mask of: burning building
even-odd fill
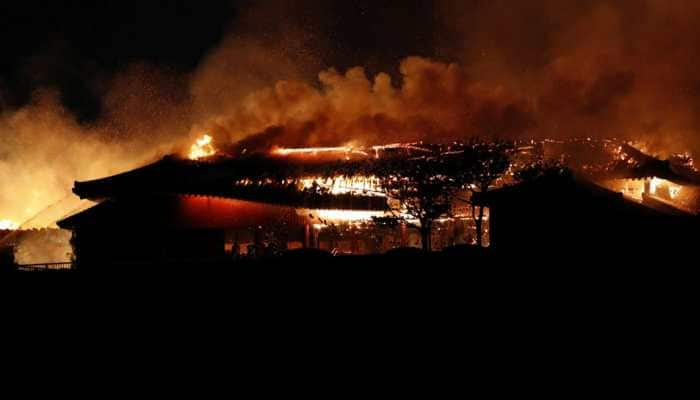
[[[653,198],[640,202],[631,199],[618,192],[604,188],[589,181],[571,176],[551,176],[499,189],[484,194],[477,200],[490,208],[491,243],[495,250],[517,250],[544,255],[549,251],[559,251],[576,250],[578,255],[582,251],[588,254],[599,254],[606,251],[634,251],[638,257],[643,249],[688,249],[695,238],[687,233],[700,228],[700,219],[694,214]]]
[[[412,160],[432,155],[454,157],[464,150],[464,144],[429,145],[421,143],[388,145],[359,148],[348,146],[305,148],[281,148],[268,143],[241,142],[221,151],[215,148],[210,137],[205,135],[193,144],[187,157],[169,156],[145,167],[97,180],[75,183],[73,191],[78,197],[99,203],[93,207],[61,220],[58,225],[73,232],[72,241],[77,263],[85,265],[104,264],[105,259],[115,263],[218,260],[237,256],[258,257],[298,248],[318,248],[337,253],[357,254],[378,253],[395,247],[420,246],[423,238],[404,224],[385,226],[376,222],[399,208],[382,187],[382,180],[370,166],[380,159]],[[578,233],[566,235],[568,243],[589,244],[616,241],[615,237],[633,237],[632,233],[669,230],[677,221],[696,214],[700,206],[693,194],[700,185],[700,179],[691,162],[665,161],[649,156],[627,144],[615,141],[574,140],[565,142],[535,141],[516,143],[509,153],[511,169],[494,183],[493,190],[480,196],[477,203],[487,206],[484,215],[484,244],[488,245],[492,234],[494,246],[532,246],[554,240],[561,229],[554,227],[539,235],[529,235],[528,230],[535,226],[546,226],[547,218],[566,223],[567,228]],[[467,196],[457,196],[445,218],[438,218],[429,236],[437,249],[457,244],[473,244],[477,235],[474,209]],[[579,177],[574,184],[558,182],[553,186],[512,185],[514,169],[541,158],[563,160]],[[597,214],[611,226],[602,230],[588,226]],[[640,227],[640,221],[654,221],[650,227]]]
[[[319,248],[333,252],[359,254],[382,252],[395,247],[420,245],[420,236],[403,226],[388,227],[375,224],[373,217],[386,216],[391,201],[383,191],[378,177],[359,173],[364,166],[380,157],[409,157],[429,151],[419,146],[400,144],[361,149],[346,147],[308,148],[302,149],[274,148],[251,152],[239,148],[226,152],[215,152],[206,138],[194,144],[188,158],[172,156],[138,169],[102,179],[76,183],[72,191],[81,198],[98,202],[94,207],[59,221],[58,225],[73,232],[72,240],[77,263],[87,265],[104,264],[106,259],[116,263],[182,260],[216,260],[241,254],[255,257],[295,248]],[[459,224],[454,219],[438,221],[434,242],[440,247],[463,242],[467,236],[463,217]]]
[[[588,139],[579,141],[559,142],[549,141],[549,157],[561,157],[570,168],[582,177],[610,190],[621,193],[627,199],[653,207],[665,202],[670,207],[677,208],[692,214],[700,213],[700,173],[695,167],[692,159],[687,155],[675,154],[664,160],[648,155],[634,146],[624,142],[613,140],[595,140]]]
[[[553,174],[507,186],[480,195],[475,201],[488,207],[490,211],[490,232],[492,247],[499,249],[515,249],[546,254],[548,250],[587,250],[591,254],[597,254],[601,251],[639,251],[647,248],[685,250],[692,248],[693,234],[687,234],[700,228],[700,201],[700,175],[689,157],[676,155],[664,160],[648,155],[628,143],[612,140],[577,139],[565,141],[548,140],[520,147],[516,158],[521,157],[521,162],[527,162],[533,158],[555,159],[568,168]]]

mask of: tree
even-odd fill
[[[549,160],[539,159],[521,168],[514,173],[515,180],[519,182],[532,182],[543,178],[568,177],[573,177],[573,172],[561,162],[554,160]]]
[[[461,158],[457,164],[458,170],[454,175],[459,182],[473,194],[470,200],[472,212],[476,227],[476,238],[478,247],[483,245],[483,229],[484,207],[472,201],[474,193],[486,193],[495,182],[505,174],[510,165],[509,153],[512,149],[512,144],[508,142],[486,142],[478,140],[473,140],[465,144]]]
[[[384,224],[401,222],[420,231],[423,250],[427,252],[432,250],[431,236],[433,223],[437,219],[449,215],[453,198],[459,186],[457,181],[448,173],[451,169],[445,159],[438,154],[431,154],[413,158],[389,158],[376,161],[374,174],[379,177],[382,186],[390,200],[390,206],[392,217],[375,220]],[[410,220],[418,220],[418,225],[410,222]]]

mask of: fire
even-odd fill
[[[278,147],[272,150],[272,154],[279,156],[302,155],[311,155],[311,156],[328,153],[339,153],[347,155],[354,154],[365,156],[367,156],[367,152],[348,146],[338,146],[336,147],[320,147],[298,148],[288,148]]]
[[[321,154],[344,154],[349,159],[350,155],[363,156],[368,157],[371,155],[375,158],[379,158],[380,152],[389,150],[400,149],[417,152],[429,153],[431,151],[422,147],[417,143],[396,143],[384,145],[377,145],[369,147],[358,147],[349,143],[343,146],[329,147],[288,148],[280,147],[274,148],[271,152],[273,155],[282,156],[303,155],[301,156],[315,156]]]
[[[299,148],[277,148],[273,150],[273,154],[285,156],[287,155],[300,154],[313,154],[331,152],[349,152],[353,149],[349,147],[339,146],[341,147],[321,147]]]
[[[668,194],[671,199],[676,199],[681,190],[681,186],[677,185],[665,180],[658,178],[654,178],[650,180],[649,189],[650,193],[656,195],[657,193],[660,194],[661,190],[668,190]]]
[[[643,194],[653,195],[657,197],[664,198],[668,200],[678,200],[683,187],[666,180],[655,177],[644,181],[627,179],[613,180],[604,182],[604,186],[616,191],[620,192],[627,197],[639,202],[643,201]]]
[[[15,222],[10,220],[4,219],[5,220],[0,220],[0,230],[15,230],[19,228],[19,224],[15,223]]]
[[[333,222],[355,222],[370,221],[374,217],[380,217],[384,215],[384,213],[380,211],[370,211],[348,210],[317,210],[316,212],[319,218],[323,220],[327,220]]]
[[[213,139],[210,135],[206,134],[201,137],[202,138],[197,139],[195,143],[191,146],[189,156],[190,159],[195,160],[207,157],[214,155],[216,151],[213,145]]]
[[[312,178],[306,178],[301,180],[301,186],[305,189],[310,189],[315,185],[329,190],[331,194],[335,195],[344,194],[359,194],[379,196],[385,196],[385,194],[380,186],[378,177],[372,176],[359,176],[351,178],[337,176],[332,178],[324,178],[320,177]]]

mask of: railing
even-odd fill
[[[42,271],[67,270],[72,269],[72,262],[60,262],[58,263],[51,263],[29,264],[17,265],[16,268],[19,271]]]

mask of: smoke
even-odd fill
[[[170,152],[188,148],[192,141],[205,132],[214,135],[215,145],[234,144],[251,147],[368,144],[421,140],[441,142],[475,136],[494,138],[565,137],[615,137],[646,142],[648,148],[663,155],[678,151],[700,152],[700,80],[698,76],[700,33],[700,4],[691,0],[579,0],[491,1],[410,0],[398,6],[393,2],[342,2],[281,0],[257,3],[235,17],[228,32],[191,72],[175,72],[143,62],[127,66],[113,75],[94,73],[93,67],[69,69],[78,78],[87,80],[89,89],[100,96],[99,117],[87,122],[65,109],[66,94],[41,84],[28,105],[8,110],[3,89],[7,83],[0,81],[0,164],[0,217],[22,222],[48,206],[69,197],[73,181],[97,178],[135,167]],[[53,55],[33,57],[27,73],[46,77]],[[350,10],[358,15],[343,23]]]
[[[21,224],[32,219],[51,206],[65,206],[65,210],[50,210],[51,214],[60,217],[71,211],[77,202],[63,201],[73,197],[71,190],[74,180],[86,180],[120,172],[153,160],[157,156],[169,153],[187,136],[190,124],[189,101],[186,84],[178,90],[177,79],[147,65],[135,65],[116,75],[106,84],[102,107],[103,117],[91,124],[83,124],[63,106],[60,93],[50,88],[41,88],[35,91],[30,102],[19,109],[0,112],[0,180],[2,187],[0,194],[0,215]]]
[[[197,70],[182,72],[144,62],[135,62],[113,72],[101,71],[93,60],[83,57],[65,41],[57,40],[28,58],[20,75],[22,85],[32,85],[35,89],[29,103],[13,109],[13,96],[6,89],[6,83],[0,79],[0,217],[22,224],[26,228],[37,228],[51,224],[47,216],[60,218],[80,206],[71,191],[74,181],[94,179],[138,167],[169,153],[182,153],[202,131],[197,125],[228,111],[242,96],[285,78],[306,79],[322,67],[316,55],[321,51],[323,41],[311,26],[302,29],[301,19],[321,20],[320,16],[302,10],[292,1],[280,0],[249,8],[234,20],[228,33],[201,62]],[[75,91],[98,96],[98,105],[83,102]],[[54,83],[58,74],[73,92],[60,92]],[[314,7],[320,14],[327,7],[320,1]],[[95,118],[85,118],[85,114],[97,114]]]
[[[700,15],[700,5],[696,1],[630,0],[611,1],[595,0],[565,1],[547,0],[520,2],[497,0],[485,2],[477,1],[466,7],[464,1],[447,1],[440,2],[442,53],[454,55],[471,73],[472,78],[488,86],[504,86],[531,104],[535,123],[531,130],[534,136],[568,137],[615,137],[646,142],[650,150],[664,154],[673,151],[700,151],[698,108],[700,82],[697,71],[699,56],[700,29],[695,22]]]
[[[488,135],[494,137],[510,137],[523,134],[534,125],[529,104],[501,87],[488,87],[469,79],[465,70],[456,64],[448,64],[418,57],[409,57],[402,61],[400,67],[401,78],[400,85],[394,84],[388,73],[381,73],[370,79],[362,67],[352,68],[343,73],[330,69],[319,73],[320,89],[301,81],[284,80],[249,95],[222,114],[208,121],[201,129],[214,132],[220,140],[235,142],[257,132],[269,138],[268,127],[275,126],[284,131],[275,134],[276,145],[289,146],[336,145],[350,143],[360,145],[419,140],[439,141],[452,140],[472,135]]]
[[[277,143],[285,146],[359,144],[420,140],[440,142],[476,135],[489,138],[570,137],[612,137],[645,142],[648,149],[663,156],[680,151],[700,152],[698,108],[700,97],[700,80],[695,68],[700,60],[696,44],[700,43],[700,30],[695,23],[700,14],[700,7],[696,2],[683,0],[671,3],[658,0],[622,1],[589,0],[564,2],[549,0],[521,2],[499,1],[442,1],[434,3],[435,23],[422,25],[433,29],[434,52],[428,57],[405,57],[396,66],[386,66],[385,72],[369,74],[365,68],[325,69],[313,80],[288,78],[303,74],[295,73],[243,96],[239,93],[218,102],[219,110],[208,118],[199,118],[195,129],[212,131],[219,142],[233,142],[255,134],[267,135],[266,129],[274,126],[284,131],[276,135]],[[206,64],[198,72],[200,82],[222,82],[221,74],[211,74]],[[421,29],[418,23],[386,29]],[[231,59],[219,51],[211,59]]]

